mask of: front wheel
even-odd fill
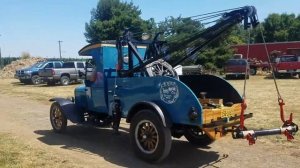
[[[33,75],[31,78],[31,80],[33,85],[37,85],[42,83],[41,78],[37,75]]]
[[[55,102],[51,105],[50,112],[50,121],[53,128],[53,131],[59,133],[61,133],[65,131],[66,129],[67,123],[67,119],[63,112],[62,113],[61,105],[60,107],[59,103]]]
[[[185,130],[184,135],[187,140],[192,144],[196,146],[203,147],[207,146],[212,143],[213,143],[214,139],[213,141],[211,138],[210,139],[206,133],[199,128],[197,127],[187,127],[189,128],[185,128]]]
[[[160,118],[156,115],[154,111],[150,110],[141,110],[133,117],[132,122],[130,128],[130,139],[136,155],[146,161],[151,162],[158,162],[164,159],[169,154],[171,147],[171,133],[169,128],[164,127]]]

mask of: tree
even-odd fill
[[[273,13],[275,14],[270,14],[264,21],[262,24],[263,28],[263,32],[265,39],[266,42],[273,42],[292,41],[296,41],[300,40],[300,14],[297,18],[294,14],[277,14]],[[261,35],[260,30],[256,30],[255,32],[256,32],[255,42],[263,42]]]
[[[179,17],[175,18],[174,17],[170,17],[160,24],[158,30],[165,32],[164,35],[166,41],[168,42],[169,50],[172,51],[170,59],[167,60],[172,64],[176,62],[180,59],[184,57],[190,49],[198,45],[202,42],[200,38],[191,43],[184,43],[185,40],[189,41],[194,35],[201,33],[205,29],[203,25],[199,21],[188,18],[183,18]],[[245,31],[242,31],[238,26],[233,28],[226,33],[220,38],[209,45],[204,51],[197,53],[189,59],[181,63],[184,65],[197,64],[204,65],[208,69],[216,69],[221,68],[226,60],[232,57],[233,53],[231,46],[233,44],[239,44],[245,41],[242,39],[245,35]],[[234,31],[235,33],[240,32],[241,36],[230,33],[228,33]]]
[[[21,59],[26,59],[31,58],[31,57],[30,53],[26,52],[22,52],[21,57],[20,55]]]
[[[203,28],[202,24],[198,21],[195,21],[189,18],[183,18],[179,17],[175,18],[174,17],[170,17],[165,19],[165,21],[161,22],[158,27],[156,31],[160,32],[164,32],[163,37],[165,38],[163,39],[167,41],[169,51],[173,51],[172,52],[169,59],[168,60],[171,64],[174,63],[181,58],[185,56],[188,49],[194,46],[185,44],[181,45],[184,41],[190,38],[195,34],[200,32]],[[185,64],[190,64],[194,61],[190,60],[185,62],[183,63]]]
[[[98,3],[96,8],[91,11],[91,18],[90,22],[85,25],[86,32],[84,34],[88,43],[95,43],[99,42],[103,40],[115,40],[121,35],[125,28],[129,28],[132,32],[138,33],[138,39],[142,33],[147,31],[152,28],[153,24],[153,20],[145,21],[140,17],[141,13],[137,6],[134,6],[132,2],[128,3],[126,2],[122,2],[119,0],[100,0]]]

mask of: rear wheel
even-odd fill
[[[70,78],[67,76],[62,76],[60,80],[62,86],[63,85],[64,86],[69,85],[70,82]]]
[[[61,105],[60,107],[59,103],[55,102],[51,105],[50,112],[50,121],[53,128],[53,131],[59,133],[61,133],[65,131],[66,129],[67,123],[67,119],[63,112],[62,113]]]
[[[133,117],[132,122],[130,128],[130,138],[136,155],[146,161],[151,162],[158,162],[162,160],[169,154],[171,147],[171,133],[169,128],[164,127],[160,118],[156,115],[154,111],[150,110],[141,110]]]
[[[186,128],[185,131],[184,135],[187,140],[192,144],[196,146],[203,147],[204,147],[214,142],[215,141],[210,138],[209,138],[207,134],[199,128],[197,127],[188,127],[190,128]]]

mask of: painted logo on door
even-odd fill
[[[176,102],[176,101],[179,96],[179,92],[178,87],[176,83],[177,82],[167,81],[160,84],[160,96],[161,100],[168,104],[172,104]]]

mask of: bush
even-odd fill
[[[30,53],[26,52],[22,52],[21,57],[21,59],[27,59],[31,57]]]

